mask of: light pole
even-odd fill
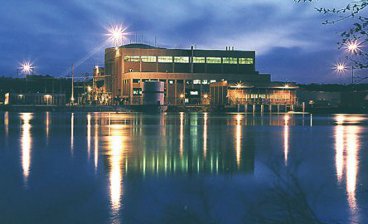
[[[28,75],[32,74],[34,69],[34,65],[29,61],[25,61],[21,63],[20,62],[20,67],[17,68],[17,76],[19,76],[19,71],[23,74],[25,74],[26,88],[26,93],[28,90],[28,86],[27,75]]]
[[[335,66],[335,70],[339,73],[343,73],[348,69],[346,65],[343,63],[337,63]],[[351,69],[351,84],[354,84],[354,67],[352,64]]]

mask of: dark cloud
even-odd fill
[[[138,0],[67,0],[59,1],[37,0],[28,1],[22,0],[13,0],[3,2],[0,11],[0,20],[2,24],[0,28],[0,58],[0,74],[9,75],[14,75],[19,62],[25,59],[33,60],[36,64],[38,73],[47,74],[58,76],[66,75],[71,65],[79,62],[78,72],[91,72],[94,64],[103,65],[103,60],[106,28],[111,24],[122,23],[129,28],[129,32],[138,34],[147,42],[153,43],[156,35],[158,44],[165,47],[186,48],[195,45],[200,48],[223,49],[227,46],[233,46],[238,49],[257,51],[257,68],[260,72],[273,74],[274,79],[302,82],[333,82],[338,80],[330,77],[327,69],[334,61],[336,52],[337,31],[343,27],[321,25],[322,18],[313,10],[313,6],[306,4],[296,4],[292,1],[261,0],[255,1],[234,0],[230,1],[192,0],[185,1],[173,0],[158,0],[154,1]],[[134,41],[136,35],[131,35],[130,39]]]

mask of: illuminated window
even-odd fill
[[[177,63],[189,63],[189,57],[174,57],[174,62]]]
[[[205,63],[205,57],[193,57],[193,63]]]
[[[215,80],[210,80],[210,83],[215,83],[217,81]]]
[[[239,58],[239,64],[253,64],[254,63],[254,59],[252,58]]]
[[[194,96],[198,96],[199,95],[198,91],[190,91],[190,95]]]
[[[174,84],[174,80],[169,80],[169,84]]]
[[[143,62],[156,62],[156,56],[141,56],[142,63]]]
[[[142,95],[142,89],[140,88],[133,88],[133,95]]]
[[[210,64],[221,64],[221,57],[207,57],[207,63]]]
[[[124,59],[124,61],[129,62],[139,62],[140,60],[140,56],[125,56]]]
[[[201,80],[193,80],[193,84],[201,84]]]
[[[158,56],[158,62],[163,63],[172,63],[173,61],[173,60],[172,56]]]
[[[223,63],[226,64],[237,64],[237,58],[228,57],[224,57],[223,59]]]
[[[202,80],[202,84],[208,84],[208,80]]]

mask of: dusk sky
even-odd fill
[[[313,8],[323,6],[345,6],[348,2],[343,0],[327,1],[320,1],[316,4],[299,4],[291,0],[217,0],[157,0],[153,1],[143,0],[138,1],[110,0],[66,0],[60,1],[38,0],[27,1],[23,0],[2,1],[0,9],[0,47],[0,75],[16,77],[16,69],[23,60],[31,60],[36,67],[35,73],[57,76],[66,76],[72,64],[76,64],[78,74],[87,72],[91,73],[94,65],[104,66],[104,48],[113,45],[106,41],[107,28],[112,25],[123,24],[131,34],[124,43],[134,42],[137,34],[144,42],[153,44],[156,36],[158,47],[177,48],[189,48],[193,44],[198,49],[219,49],[224,50],[226,46],[233,46],[237,50],[256,50],[256,67],[259,72],[271,74],[274,81],[293,81],[301,83],[321,82],[326,83],[345,83],[350,79],[348,73],[344,76],[333,71],[332,67],[338,60],[344,57],[344,50],[338,50],[337,43],[339,39],[338,34],[349,24],[322,25],[324,18]]]

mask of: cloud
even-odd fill
[[[297,4],[292,1],[260,0],[255,1],[233,0],[198,0],[158,0],[154,1],[144,0],[69,0],[57,1],[37,0],[29,1],[15,0],[3,2],[0,11],[0,21],[7,21],[0,28],[0,35],[1,57],[0,66],[2,74],[14,74],[14,66],[24,58],[35,58],[41,73],[46,73],[54,75],[64,75],[70,65],[90,56],[78,69],[79,72],[91,72],[94,64],[103,64],[103,50],[91,55],[96,48],[100,48],[105,42],[105,29],[111,24],[122,23],[129,27],[129,31],[144,36],[144,40],[153,43],[156,36],[160,46],[168,47],[185,48],[195,45],[200,48],[223,49],[227,46],[233,46],[237,49],[248,50],[256,50],[257,55],[265,59],[273,57],[275,49],[293,50],[297,49],[300,55],[308,56],[322,52],[330,52],[336,48],[337,37],[336,33],[340,26],[321,26],[322,17],[312,8],[317,5],[305,4]],[[283,74],[298,81],[305,79],[294,75],[298,67],[294,66]],[[277,63],[269,60],[274,66],[265,67],[267,73],[277,73]],[[295,64],[307,69],[304,61],[295,61]],[[333,4],[344,5],[344,0],[337,0]],[[134,40],[136,36],[129,37]],[[261,71],[264,69],[258,66]]]

